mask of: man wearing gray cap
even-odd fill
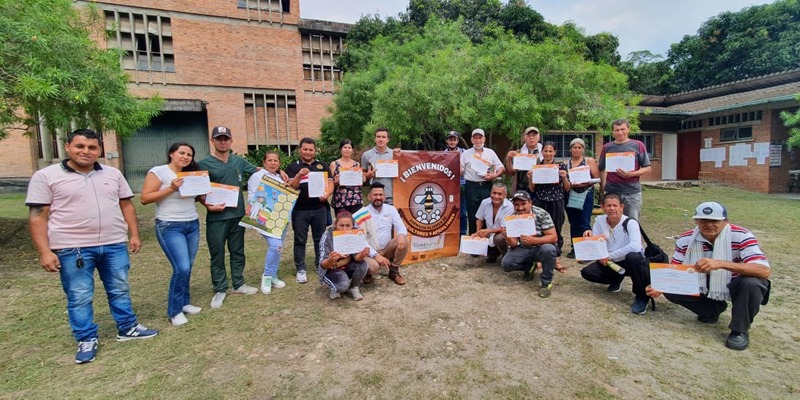
[[[534,164],[539,164],[542,160],[542,149],[543,145],[540,142],[540,133],[538,128],[532,126],[525,129],[523,133],[523,139],[524,143],[519,151],[511,151],[507,154],[505,162],[506,166],[506,171],[513,174],[512,191],[522,190],[531,194],[527,172],[529,171],[518,171],[513,168],[513,160],[515,156],[529,154],[535,156]]]
[[[485,134],[482,129],[478,128],[473,130],[471,140],[473,147],[463,152],[461,156],[461,170],[466,181],[465,188],[468,215],[469,233],[474,233],[477,231],[476,226],[476,213],[482,200],[489,197],[491,192],[492,181],[503,174],[504,168],[501,161],[493,150],[485,147]]]
[[[711,324],[717,323],[719,317],[727,308],[727,301],[730,299],[732,306],[730,327],[731,331],[726,341],[726,347],[736,350],[745,350],[749,344],[749,329],[761,305],[765,305],[769,299],[770,283],[768,279],[771,273],[769,262],[759,247],[757,240],[751,232],[745,228],[729,223],[726,207],[716,202],[706,202],[698,205],[694,217],[697,227],[680,235],[676,242],[675,251],[672,260],[673,264],[693,265],[696,272],[700,273],[699,287],[701,296],[692,296],[663,293],[668,300],[684,307],[698,315],[698,321]],[[663,294],[648,285],[647,295],[654,298]]]

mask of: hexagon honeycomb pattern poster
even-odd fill
[[[249,202],[246,207],[246,212],[239,225],[249,229],[253,229],[264,235],[273,237],[280,238],[289,221],[291,211],[298,197],[299,191],[266,176],[264,176],[254,193],[248,193]]]

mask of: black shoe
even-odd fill
[[[631,309],[632,313],[639,315],[643,315],[646,313],[649,302],[649,297],[639,298],[641,297],[636,297],[633,304],[632,303]]]
[[[609,285],[607,289],[610,292],[616,293],[621,291],[621,286],[623,282],[622,279],[621,281]]]
[[[745,332],[741,332],[731,331],[726,341],[726,347],[735,350],[744,350],[748,348],[749,344],[749,335]]]
[[[565,256],[569,259],[575,259],[575,254],[574,249],[572,250]]]
[[[534,265],[529,269],[524,271],[523,278],[524,281],[531,281],[535,278],[534,277],[535,264],[536,266],[535,262]]]

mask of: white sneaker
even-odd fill
[[[360,291],[359,287],[355,286],[349,289],[346,293],[350,295],[353,299],[355,301],[360,301],[364,299],[363,295],[360,292]]]
[[[216,309],[221,308],[226,297],[226,292],[216,292],[211,301],[211,307],[212,309]]]
[[[272,277],[270,276],[262,276],[261,287],[261,289],[262,293],[266,294],[270,294],[271,293],[272,285]]]
[[[170,318],[170,321],[173,326],[180,326],[187,323],[188,321],[184,313],[180,313],[175,316]]]
[[[298,271],[296,274],[296,279],[298,283],[305,283],[307,282],[307,278],[306,271]]]
[[[273,277],[272,278],[272,287],[277,288],[282,288],[286,287],[286,283],[278,278],[277,276]]]
[[[194,306],[190,304],[187,305],[185,305],[182,309],[184,314],[193,315],[197,314],[201,312],[202,308]]]
[[[255,288],[247,285],[246,284],[242,284],[239,288],[233,290],[233,293],[238,294],[242,294],[249,295],[254,294],[258,292],[258,289]]]
[[[338,292],[337,292],[335,288],[331,288],[330,291],[329,295],[330,299],[337,299],[341,298],[341,294]]]

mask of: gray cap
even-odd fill
[[[480,135],[485,137],[485,133],[483,129],[479,128],[477,128],[472,131],[472,136],[479,135]]]

